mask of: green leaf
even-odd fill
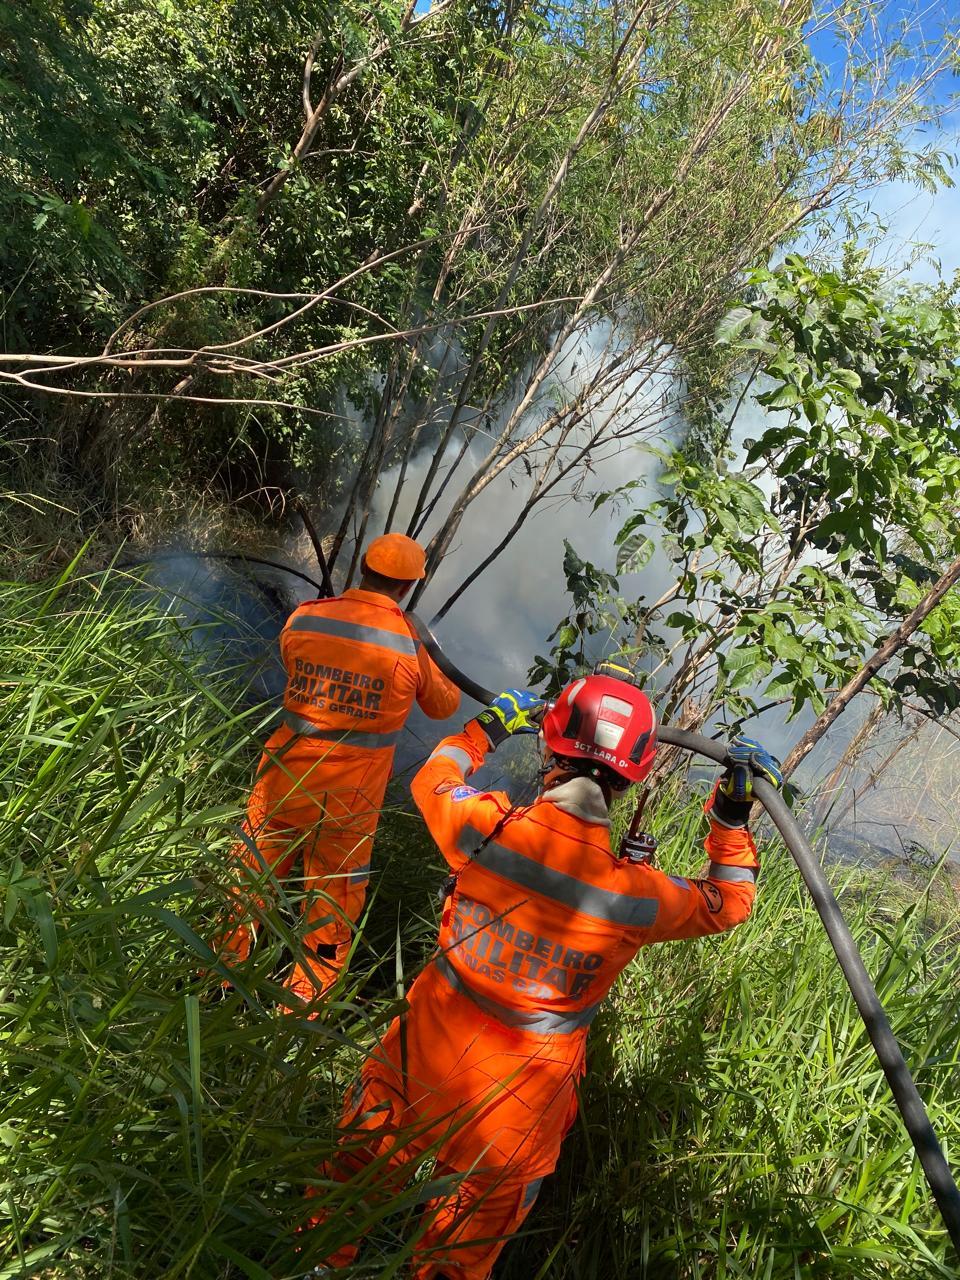
[[[753,308],[745,305],[740,305],[730,310],[717,325],[716,336],[718,343],[730,344],[740,337],[749,326],[755,315]]]
[[[618,550],[616,565],[618,573],[638,573],[649,561],[655,548],[655,544],[652,538],[640,533],[635,533],[623,541]]]
[[[51,969],[55,968],[59,952],[58,935],[48,895],[41,889],[30,894],[28,900],[29,908],[37,924],[44,950],[47,967]]]
[[[769,409],[782,409],[791,408],[801,403],[801,396],[796,387],[790,384],[783,384],[779,388],[756,397],[758,403]]]
[[[563,561],[563,570],[568,579],[577,577],[581,574],[584,568],[584,563],[577,554],[570,543],[564,538],[564,544],[565,551]]]
[[[763,690],[765,696],[771,699],[788,697],[792,693],[796,683],[794,675],[790,672],[783,672],[770,679]]]

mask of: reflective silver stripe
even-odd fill
[[[579,912],[609,923],[632,927],[646,927],[655,923],[659,906],[658,899],[618,893],[603,889],[550,867],[491,841],[487,843],[479,857],[479,866],[498,874],[516,884],[559,902]],[[466,826],[458,839],[458,849],[468,854],[473,852],[468,839],[473,838],[477,845],[485,838],[474,827]]]
[[[351,870],[347,875],[347,880],[353,884],[365,883],[369,880],[371,869],[371,863],[369,860],[367,863]]]
[[[759,867],[749,867],[723,864],[710,861],[708,874],[709,878],[731,882],[756,881],[759,871]]]
[[[329,742],[333,745],[355,746],[364,748],[393,747],[399,738],[401,730],[389,732],[369,732],[347,729],[341,731],[322,729],[309,720],[289,710],[283,710],[282,720],[294,731],[303,735]]]
[[[429,757],[427,763],[441,757],[449,758],[461,771],[464,777],[468,776],[473,770],[473,763],[467,752],[460,748],[441,745],[434,750]]]
[[[686,891],[690,891],[690,884],[688,880],[684,878],[673,876],[672,875],[667,878],[679,888]]]
[[[455,969],[445,955],[439,955],[434,962],[435,966],[453,989],[469,998],[484,1012],[507,1026],[546,1035],[559,1034],[569,1034],[589,1026],[599,1006],[600,1002],[585,1009],[567,1013],[545,1010],[521,1010],[503,1005],[475,991]]]
[[[303,614],[294,617],[290,624],[290,630],[310,632],[375,645],[411,656],[416,656],[416,647],[412,636],[324,615]]]
[[[537,1198],[541,1188],[544,1178],[540,1177],[526,1185],[522,1202],[522,1207],[526,1209],[533,1205]]]

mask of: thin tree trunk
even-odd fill
[[[335,593],[327,559],[323,550],[322,541],[311,516],[305,500],[299,495],[295,495],[292,500],[293,507],[299,514],[304,525],[314,550],[318,565],[320,569],[324,587],[329,596],[333,596]]]
[[[342,546],[348,535],[364,478],[370,468],[377,451],[382,420],[386,410],[386,404],[391,378],[389,374],[380,401],[376,420],[368,438],[361,461],[333,542],[329,558],[329,564],[332,570],[337,560]]]
[[[624,81],[635,71],[646,48],[645,44],[636,50],[621,71],[621,62],[647,5],[641,4],[634,16],[613,61],[606,87],[580,127],[576,136],[565,153],[549,185],[532,216],[515,252],[505,280],[492,309],[499,310],[504,306],[528,255],[533,239],[550,207],[566,181],[575,158],[611,108]],[[408,525],[407,533],[412,537],[420,526],[424,505],[440,465],[448,443],[458,424],[483,358],[499,321],[500,316],[491,316],[484,328],[463,379],[448,423],[437,449]],[[648,38],[656,28],[657,22],[655,17],[649,24]]]
[[[858,672],[842,688],[792,750],[784,763],[783,776],[787,779],[807,756],[850,702],[904,645],[908,639],[960,578],[960,557],[957,557],[914,609],[865,662]]]
[[[873,734],[885,714],[885,709],[882,703],[878,702],[851,741],[837,765],[819,791],[817,807],[813,819],[814,828],[823,826],[829,817],[839,798],[837,791],[841,779],[855,764],[862,753],[867,741]]]
[[[428,551],[427,576],[415,591],[410,607],[414,608],[455,536],[467,507],[495,476],[543,434],[541,428],[527,440],[519,442],[502,457],[501,452],[554,366],[563,346],[598,301],[607,285],[635,248],[643,235],[674,198],[693,166],[717,135],[722,125],[747,90],[748,82],[742,77],[711,114],[698,132],[669,186],[649,202],[627,239],[620,244],[607,266],[601,273],[565,324],[528,384],[523,397],[513,411],[499,438],[461,494],[440,530],[431,541]]]
[[[536,481],[526,502],[512,524],[501,539],[482,561],[475,567],[446,600],[434,616],[434,622],[443,618],[450,609],[477,579],[501,554],[523,526],[536,505],[546,493],[550,492],[555,486],[581,458],[586,449],[580,452],[575,461],[559,471],[552,481],[546,484],[546,478],[560,447],[559,441]]]
[[[419,347],[415,346],[409,353],[405,368],[399,375],[399,384],[395,377],[395,366],[391,366],[378,407],[377,420],[362,461],[338,530],[334,554],[339,553],[351,523],[355,524],[358,516],[360,521],[356,541],[361,542],[369,521],[373,499],[377,489],[387,452],[393,440],[402,407],[403,399],[409,386],[416,363]],[[347,578],[349,584],[355,570],[357,556],[354,552]]]
[[[357,531],[355,542],[350,564],[345,581],[345,591],[353,585],[353,579],[358,567],[363,551],[363,545],[366,533],[369,513],[365,512],[362,518],[361,523]]]
[[[490,552],[469,574],[446,600],[434,616],[434,621],[442,619],[462,595],[503,552],[531,515],[536,505],[587,458],[603,437],[611,417],[623,412],[624,408],[644,389],[641,383],[629,395],[624,404],[618,403],[612,413],[590,437],[586,443],[579,446],[572,458],[562,464],[553,479],[547,480],[550,471],[573,429],[587,414],[590,405],[582,402],[575,418],[564,426],[562,433],[554,443],[525,504],[505,534]],[[629,370],[624,377],[631,376]]]
[[[366,450],[357,483],[354,487],[341,524],[341,534],[355,516],[357,505],[362,505],[361,529],[365,531],[369,521],[371,502],[377,487],[386,451],[393,437],[406,393],[420,358],[426,334],[417,337],[407,352],[406,364],[398,385],[388,398],[392,400],[381,438],[372,451]],[[460,224],[440,264],[434,284],[428,315],[434,315],[460,251],[468,245],[477,232],[474,226],[474,218],[478,208],[478,199],[461,216]],[[470,123],[464,125],[450,161],[450,174],[454,174],[482,122],[483,111],[474,106]],[[416,264],[404,314],[412,322],[414,307],[429,249],[425,245]],[[445,186],[433,213],[439,214],[446,208],[450,188]],[[407,212],[408,218],[421,211],[427,202],[419,196]],[[400,490],[399,485],[395,492],[386,524],[388,532],[395,511]],[[440,385],[443,370],[449,354],[449,347],[441,362],[436,385]],[[404,474],[411,449],[407,447],[401,469]],[[348,575],[348,580],[352,577],[356,563],[355,554]],[[335,554],[339,552],[342,541],[342,535],[335,548]],[[419,423],[413,434],[419,435]],[[365,471],[367,478],[365,483],[362,478]],[[397,365],[393,359],[391,369]]]
[[[302,133],[292,152],[291,162],[276,172],[266,185],[255,205],[255,217],[260,219],[279,194],[298,164],[309,155],[320,127],[332,106],[360,74],[391,49],[394,36],[380,41],[366,56],[361,58],[348,69],[344,69],[343,57],[338,58],[329,76],[324,91],[316,108],[312,107],[310,89],[316,47],[311,49],[306,61],[303,88],[305,123]],[[452,0],[437,0],[430,9],[417,18],[413,1],[408,5],[399,28],[399,34],[404,36],[412,24],[420,25],[450,7]]]

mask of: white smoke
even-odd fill
[[[641,445],[623,445],[596,458],[575,499],[570,487],[536,508],[505,551],[464,594],[435,630],[454,663],[487,688],[524,687],[533,657],[547,652],[549,634],[570,608],[563,570],[564,540],[569,541],[580,556],[611,572],[615,571],[615,537],[631,506],[646,504],[655,494],[662,460]],[[455,541],[417,609],[427,620],[503,535],[521,509],[531,482],[525,468],[521,464],[500,477],[469,506]],[[678,406],[682,390],[670,367],[662,369],[627,412],[660,424],[643,443],[663,449],[679,441],[683,428]],[[787,723],[787,708],[780,705],[749,722],[745,730],[783,758],[815,717],[809,708]],[[436,725],[415,711],[398,754],[398,770],[408,769],[428,752],[440,736],[477,710],[467,699],[449,726]],[[610,329],[600,327],[564,352],[557,375],[568,387],[589,374],[595,362],[610,353]],[[642,573],[620,578],[622,595],[654,601],[675,577],[667,557],[657,550]],[[867,698],[845,715],[816,753],[815,774],[824,775],[835,765],[870,708]],[[426,541],[443,521],[452,498],[489,448],[489,438],[474,434],[471,446],[422,535]],[[771,425],[770,413],[748,399],[738,414],[733,433],[734,467],[742,465],[745,438],[755,437]],[[433,457],[427,448],[409,462],[394,528],[404,529]],[[368,538],[382,530],[397,481],[395,468],[381,476],[368,529]],[[504,769],[515,782],[517,769],[511,758],[533,756],[521,742],[497,754],[494,770],[480,778],[481,785],[500,785]],[[593,511],[592,494],[617,489],[632,480],[645,486],[619,507],[608,503]],[[449,445],[440,472],[441,478],[460,451],[460,438]],[[297,549],[308,572],[312,553],[304,540]],[[774,482],[769,478],[758,481],[769,502]],[[873,819],[863,815],[866,835]],[[610,411],[610,404],[598,406],[597,413]],[[856,774],[853,785],[862,784],[863,773]],[[762,704],[762,690],[750,690]],[[723,725],[722,708],[715,724]]]
[[[651,424],[641,444],[611,442],[592,459],[588,473],[560,486],[560,492],[538,505],[498,559],[477,579],[437,626],[438,638],[474,678],[491,689],[526,684],[526,673],[536,654],[547,651],[547,637],[570,608],[563,569],[564,539],[585,559],[611,572],[615,570],[615,537],[625,514],[608,503],[593,511],[592,495],[638,480],[652,488],[662,464],[649,450],[649,444],[664,449],[679,433],[676,378],[666,361],[638,392],[639,379],[629,380],[614,395],[597,403],[592,416],[598,421],[613,411]],[[469,506],[454,543],[431,582],[417,611],[428,620],[484,556],[496,545],[521,510],[532,481],[521,462],[487,487]],[[555,376],[566,388],[583,385],[599,361],[610,358],[611,330],[604,324],[570,343],[559,359]],[[627,599],[642,593],[653,600],[669,578],[665,557],[655,555],[641,574],[623,576],[620,585]],[[432,459],[422,453],[410,463],[395,528],[404,528]],[[490,446],[487,437],[475,437],[444,498],[456,493]],[[381,478],[371,528],[381,529],[396,477],[393,471]],[[449,501],[434,511],[422,537],[427,541],[449,511]],[[458,439],[449,446],[443,472],[462,447]],[[579,495],[571,493],[575,481],[579,481]]]

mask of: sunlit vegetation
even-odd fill
[[[325,1192],[333,1217],[309,1239],[294,1234],[306,1213],[301,1191],[329,1150],[343,1090],[430,947],[440,867],[401,789],[380,828],[377,889],[360,932],[350,973],[313,1023],[279,1012],[277,980],[295,948],[295,896],[269,908],[259,949],[225,996],[206,943],[222,910],[226,857],[267,713],[245,702],[226,658],[199,673],[174,619],[123,575],[91,578],[71,570],[30,583],[3,582],[0,641],[7,655],[0,685],[0,1000],[2,1049],[0,1275],[270,1277],[299,1276],[347,1234],[371,1227],[358,1275],[395,1276],[415,1225],[421,1185],[399,1195],[386,1219],[366,1208],[360,1184]],[[725,937],[642,952],[595,1025],[580,1120],[524,1234],[504,1254],[503,1276],[640,1280],[646,1277],[949,1277],[944,1236],[878,1067],[817,920],[785,852],[768,843],[757,909],[749,924]],[[940,873],[898,886],[832,867],[853,928],[943,1140],[960,1143],[958,912],[954,892]],[[688,872],[700,865],[701,804],[666,785],[654,818],[666,868]]]
[[[502,527],[473,547],[457,591],[531,518],[568,493],[591,489],[595,459],[662,442],[680,407],[691,421],[710,422],[737,361],[713,340],[717,322],[741,296],[746,272],[797,242],[870,231],[865,195],[887,177],[932,186],[948,179],[939,125],[957,46],[952,24],[889,16],[880,1],[813,5],[792,0],[659,0],[626,6],[595,0],[355,4],[303,0],[167,3],[157,0],[21,0],[0,13],[0,285],[5,293],[0,334],[1,409],[45,469],[124,518],[157,501],[178,512],[185,487],[274,502],[293,480],[306,491],[343,573],[355,572],[354,535],[381,521],[430,534],[430,573],[455,544],[467,513],[491,486],[514,497]]]
[[[375,875],[349,969],[313,1021],[281,1009],[282,979],[299,952],[297,882],[268,895],[255,951],[229,984],[209,943],[223,923],[235,829],[273,707],[251,700],[244,618],[186,623],[178,602],[115,565],[162,540],[239,548],[281,544],[296,509],[312,514],[341,586],[353,580],[365,538],[388,527],[428,539],[428,575],[462,551],[434,607],[452,610],[533,517],[578,500],[620,523],[608,560],[594,566],[557,536],[539,567],[565,578],[572,607],[530,661],[537,687],[553,689],[615,643],[632,647],[666,718],[701,728],[723,708],[725,731],[764,708],[840,712],[863,685],[872,706],[811,814],[856,806],[842,785],[887,709],[945,723],[958,706],[960,413],[957,289],[896,286],[858,250],[876,229],[865,200],[888,179],[934,188],[950,179],[939,130],[958,34],[923,14],[893,23],[882,2],[651,0],[647,3],[297,0],[19,0],[0,12],[0,1276],[296,1280],[348,1238],[367,1236],[354,1276],[397,1277],[409,1257],[430,1167],[383,1209],[366,1197],[368,1174],[336,1187],[321,1180],[345,1090],[432,949],[442,866],[398,777],[378,832]],[[728,936],[641,952],[596,1022],[578,1122],[533,1214],[498,1266],[502,1280],[948,1280],[956,1263],[848,991],[787,853],[769,839],[755,916]],[[960,921],[956,883],[930,849],[897,875],[833,863],[828,870],[951,1161],[960,1147]],[[669,872],[699,867],[703,795],[680,773],[661,781],[651,812]],[[868,656],[919,609],[922,615],[878,667]],[[308,1184],[329,1216],[306,1234]],[[465,533],[492,493],[497,520]],[[613,492],[599,492],[600,463],[619,468]],[[931,582],[954,575],[924,612]],[[516,752],[504,772],[524,782]]]

